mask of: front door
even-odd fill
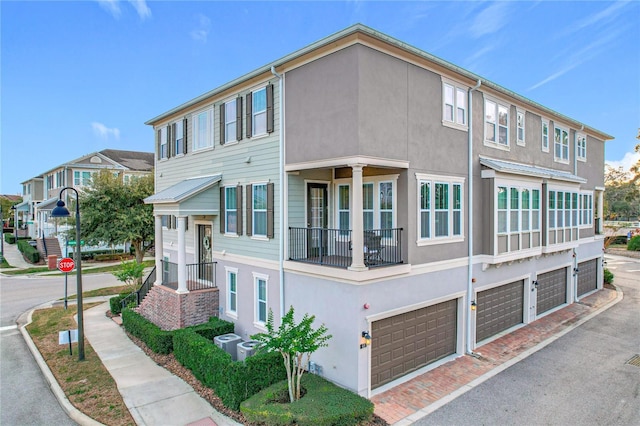
[[[307,227],[309,228],[307,238],[308,253],[310,257],[315,257],[327,255],[327,237],[328,215],[328,197],[327,184],[319,183],[307,183]]]
[[[197,232],[198,230],[198,247],[199,245],[198,256],[198,279],[210,282],[213,282],[212,246],[212,229],[211,225],[198,225]]]

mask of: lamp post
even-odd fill
[[[76,262],[77,294],[77,310],[78,332],[78,360],[81,361],[85,359],[84,348],[83,312],[82,282],[81,265],[80,240],[80,219],[79,196],[77,190],[71,187],[65,187],[60,191],[59,198],[56,206],[51,213],[51,217],[69,217],[70,213],[62,199],[63,192],[66,190],[71,190],[75,192],[76,196],[76,241],[74,261]]]

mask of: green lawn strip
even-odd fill
[[[118,295],[118,294],[131,292],[131,287],[127,285],[122,285],[120,286],[109,287],[93,290],[87,291],[83,291],[83,298],[92,297],[103,296]],[[69,295],[68,299],[76,299],[76,295]],[[62,298],[58,300],[64,300]]]
[[[31,322],[26,328],[39,351],[47,363],[51,371],[70,402],[81,411],[101,423],[112,426],[131,425],[136,425],[118,391],[115,382],[89,343],[85,339],[85,361],[78,361],[77,354],[77,343],[72,344],[73,355],[69,355],[69,345],[59,345],[59,332],[78,328],[73,318],[76,313],[75,309],[65,310],[62,306],[34,311]],[[97,304],[94,303],[85,305],[85,310]]]
[[[82,271],[83,275],[86,274],[110,272],[121,269],[121,264],[104,266],[92,266],[96,264],[88,263],[82,263]],[[33,268],[11,270],[9,271],[3,271],[3,274],[8,275],[22,275],[52,272],[48,267],[31,267]],[[154,260],[147,260],[142,262],[146,267],[150,267],[154,266]],[[47,275],[54,276],[62,276],[63,272],[56,272]],[[74,276],[76,275],[75,271],[69,273],[69,276]]]

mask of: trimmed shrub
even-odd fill
[[[632,237],[627,244],[627,250],[632,251],[640,251],[640,235],[635,235],[637,236]]]
[[[111,313],[115,315],[116,315],[120,314],[122,310],[122,306],[121,301],[125,298],[131,294],[132,293],[121,293],[121,294],[114,296],[109,299],[110,309]]]
[[[301,399],[292,403],[284,402],[288,400],[288,387],[286,381],[282,381],[264,389],[248,399],[241,404],[240,410],[249,422],[270,425],[290,425],[294,424],[302,426],[331,425],[356,425],[362,422],[368,421],[372,418],[374,407],[372,402],[348,390],[339,387],[316,375],[307,374],[302,377],[302,388],[307,391]]]
[[[28,240],[18,239],[17,244],[19,250],[30,263],[38,263],[40,259],[40,255],[36,248],[29,244]]]
[[[130,309],[123,309],[121,314],[123,325],[127,331],[144,342],[152,350],[156,353],[165,354],[170,354],[173,350],[173,332],[161,330],[158,326],[154,324],[136,312]]]
[[[239,410],[241,402],[258,392],[262,389],[286,378],[286,374],[281,355],[275,352],[255,355],[249,358],[244,362],[234,362],[229,354],[215,345],[212,339],[206,338],[189,328],[175,331],[174,336],[174,355],[180,363],[191,370],[196,378],[204,385],[214,390],[225,406],[234,410]]]
[[[217,336],[234,332],[234,323],[220,319],[217,317],[211,317],[207,323],[202,324],[189,327],[188,328],[194,331],[200,335],[212,341]]]
[[[15,244],[16,240],[14,234],[8,233],[4,233],[4,239],[6,243],[11,244]]]
[[[609,270],[605,268],[603,272],[603,280],[605,284],[612,284],[614,279],[614,274]]]

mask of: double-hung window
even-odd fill
[[[158,130],[158,159],[167,159],[169,154],[168,153],[168,127],[163,127]]]
[[[508,134],[509,132],[509,108],[508,106],[489,99],[485,99],[485,143],[494,144],[500,146],[509,147],[509,142]]]
[[[467,94],[466,89],[457,86],[453,83],[448,81],[443,81],[443,124],[456,127],[456,128],[465,129],[467,128]]]
[[[255,289],[255,324],[262,326],[267,323],[268,309],[268,301],[267,297],[268,283],[268,276],[263,274],[253,273]]]
[[[182,120],[179,120],[173,123],[171,127],[172,151],[172,155],[181,155],[186,153],[186,119]]]
[[[569,162],[569,131],[565,128],[554,125],[554,160],[558,162],[567,163]]]
[[[369,230],[373,229],[374,217],[374,183],[364,183],[363,186],[363,230]]]
[[[338,227],[341,235],[347,235],[350,228],[350,188],[348,184],[339,184],[338,187],[337,214],[338,214]]]
[[[252,234],[254,236],[267,236],[267,184],[252,184],[252,227],[253,225]]]
[[[586,161],[587,150],[586,141],[586,136],[583,134],[577,133],[576,136],[576,147],[577,151],[576,153],[578,160],[585,161]]]
[[[224,188],[225,194],[225,218],[224,216],[225,224],[225,233],[237,233],[238,229],[238,216],[237,193],[237,187],[233,186]]]
[[[549,122],[543,118],[541,128],[541,143],[542,151],[545,152],[549,152]]]
[[[525,144],[525,112],[517,109],[516,123],[517,129],[516,127],[517,144],[524,146]]]
[[[587,227],[592,226],[593,222],[593,194],[590,192],[582,192],[579,196],[580,204],[579,208],[580,222],[580,226]]]
[[[392,230],[395,224],[395,217],[396,213],[395,208],[396,201],[395,188],[395,181],[391,180],[382,180],[384,177],[368,178],[368,181],[363,183],[362,188],[363,196],[362,203],[363,230],[379,230],[388,231]],[[351,228],[351,211],[350,207],[351,197],[351,184],[345,183],[338,183],[335,188],[335,197],[336,213],[335,222],[340,231],[340,235],[346,235]],[[381,233],[385,237],[391,234]]]
[[[222,145],[238,141],[242,139],[242,97],[238,97],[220,105],[220,143]]]
[[[259,136],[267,133],[267,88],[265,87],[256,91],[252,92],[251,101],[251,123],[252,131],[251,136]]]
[[[238,297],[237,280],[238,270],[237,268],[225,267],[226,272],[227,290],[227,313],[233,316],[237,316],[238,302]]]
[[[462,239],[463,226],[462,207],[463,189],[464,179],[416,174],[418,182],[418,244],[427,244],[431,242],[438,242],[457,241]]]
[[[380,214],[379,223],[380,229],[393,229],[393,210],[394,197],[393,190],[393,182],[379,182],[380,197],[379,214]]]
[[[92,172],[86,171],[74,171],[74,186],[87,186],[90,184],[91,180]],[[53,181],[53,179],[50,180]]]
[[[206,109],[195,114],[193,121],[193,151],[204,149],[213,145],[212,129],[213,129],[212,109]]]

